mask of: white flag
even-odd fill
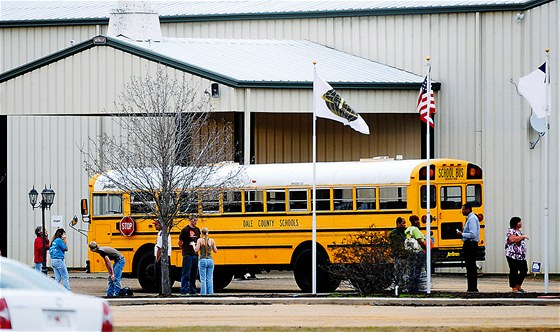
[[[315,105],[315,113],[317,117],[325,118],[337,121],[349,126],[360,133],[369,135],[369,128],[361,116],[351,108],[339,94],[326,82],[319,77],[316,70],[314,76],[313,90]]]
[[[529,103],[536,117],[543,118],[550,114],[550,107],[549,107],[551,99],[550,82],[547,73],[546,62],[538,68],[538,69],[519,79],[518,89],[521,94]]]

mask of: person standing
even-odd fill
[[[59,284],[62,280],[62,284],[66,289],[70,290],[69,279],[67,268],[65,261],[65,253],[68,249],[66,238],[66,233],[64,229],[60,228],[56,230],[56,231],[52,239],[52,244],[50,247],[49,251],[51,259],[51,264],[55,275],[55,279]]]
[[[476,255],[478,247],[478,243],[480,238],[480,224],[477,215],[473,213],[471,204],[467,202],[462,207],[462,214],[466,216],[466,220],[463,231],[457,230],[457,234],[462,237],[463,245],[463,257],[464,257],[467,275],[467,292],[478,292],[477,283],[477,276]]]
[[[505,253],[509,268],[509,284],[513,292],[518,293],[524,293],[525,291],[521,287],[524,280],[527,274],[528,268],[525,256],[526,256],[526,252],[525,241],[530,238],[526,235],[522,234],[520,230],[522,226],[522,221],[520,217],[512,217],[510,220],[510,227],[506,233]]]
[[[418,293],[422,274],[425,269],[425,237],[419,229],[420,225],[419,217],[415,215],[411,215],[409,218],[411,225],[404,231],[407,238],[415,240],[418,245],[411,251],[411,261],[409,275],[409,284],[408,291],[412,293]]]
[[[408,254],[404,245],[406,237],[405,232],[406,228],[406,220],[402,217],[397,217],[396,222],[396,227],[389,233],[389,241],[391,246],[394,263],[393,266],[393,288],[399,286],[403,292],[406,285],[408,276]]]
[[[43,231],[41,226],[35,227],[35,233],[36,237],[34,241],[34,257],[35,269],[40,272],[42,272],[43,260],[43,247],[45,247],[45,252],[49,250],[49,246],[50,242],[48,238],[48,233],[45,229],[45,237],[43,237]]]
[[[180,294],[184,295],[188,294],[192,295],[196,295],[196,281],[198,269],[198,256],[194,249],[196,243],[200,237],[200,229],[196,226],[198,219],[194,213],[189,216],[189,224],[182,229],[179,236],[178,244],[182,251],[183,260],[182,263],[182,272]]]
[[[104,261],[109,274],[108,280],[107,297],[114,297],[119,296],[122,288],[120,283],[122,276],[122,272],[125,265],[125,261],[124,257],[120,252],[113,248],[107,246],[99,247],[96,242],[92,241],[89,244],[90,251],[98,253],[102,257]],[[114,263],[110,264],[112,260]]]
[[[157,221],[153,222],[158,233],[155,248],[154,246],[155,264],[155,273],[157,289],[159,294],[163,293],[162,292],[162,286],[161,262],[161,258],[163,249],[162,232],[162,227],[160,222]],[[169,259],[171,256],[171,237],[168,233],[168,250],[167,250]],[[170,261],[168,259],[168,264]]]
[[[209,231],[207,227],[203,227],[201,231],[203,237],[199,238],[197,241],[194,249],[196,253],[200,252],[200,256],[198,265],[199,269],[201,286],[201,295],[213,295],[213,280],[214,262],[212,256],[212,252],[217,253],[217,247],[215,241],[211,238],[207,236]]]

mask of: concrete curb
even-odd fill
[[[384,306],[560,306],[560,298],[503,298],[481,299],[443,298],[328,298],[308,298],[310,297],[288,298],[236,297],[183,297],[161,298],[131,298],[125,298],[107,299],[111,306],[144,305],[183,304],[202,305],[270,305],[275,304],[292,305],[296,304],[311,305],[339,305]]]

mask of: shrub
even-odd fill
[[[401,264],[408,261],[410,255],[400,244],[391,242],[387,233],[375,230],[373,225],[368,228],[356,234],[350,235],[343,240],[342,244],[333,250],[333,263],[328,270],[342,280],[348,281],[352,288],[362,295],[366,295],[385,291],[393,285],[400,285],[400,287],[406,287],[407,264]]]

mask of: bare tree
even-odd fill
[[[95,140],[90,138],[90,149],[83,149],[85,168],[90,175],[100,173],[116,187],[131,194],[134,200],[142,202],[149,207],[149,214],[162,224],[162,252],[166,253],[171,244],[167,241],[170,230],[180,222],[179,214],[191,210],[193,203],[196,210],[197,201],[188,199],[194,190],[204,188],[205,192],[216,192],[221,188],[234,186],[241,168],[230,167],[225,161],[233,160],[234,146],[231,126],[224,121],[213,120],[209,99],[206,94],[199,95],[186,78],[179,79],[172,77],[160,69],[155,75],[142,78],[133,77],[115,103],[117,112],[112,115],[122,131],[122,135],[111,135],[104,133]],[[169,261],[168,255],[162,254],[161,295],[171,295]]]

